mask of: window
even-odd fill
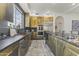
[[[15,5],[15,18],[14,22],[15,24],[15,28],[21,28],[19,29],[24,28],[24,15],[20,9],[21,8],[17,8],[19,7]]]

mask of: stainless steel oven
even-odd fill
[[[44,34],[43,25],[38,25],[37,28],[37,36],[42,36],[42,38]]]

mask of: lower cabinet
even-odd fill
[[[64,41],[57,38],[56,39],[57,40],[56,44],[57,42],[56,47],[56,55],[59,56],[63,56],[64,55],[65,43]]]
[[[65,43],[64,41],[60,40],[60,50],[59,55],[62,56],[64,55]]]
[[[0,56],[18,56],[18,49],[19,45],[18,47],[18,42],[15,43],[10,46],[6,48],[2,51],[0,51]]]
[[[25,39],[22,39],[19,43],[18,55],[21,56],[25,55],[27,47],[25,46],[27,45]]]
[[[52,43],[51,43],[53,48],[52,50],[55,56],[56,55],[56,45],[57,45],[57,40],[53,36]],[[53,44],[52,44],[53,43]]]
[[[18,53],[19,56],[24,56],[27,52],[28,49],[31,44],[31,37],[29,36],[27,36],[19,42],[19,46]]]
[[[79,56],[79,47],[77,47],[71,44],[67,43],[66,42],[66,46],[64,52],[64,56]]]
[[[50,39],[51,41],[51,38],[49,36],[47,40],[46,41],[46,42],[50,48],[51,49],[52,49],[51,46],[50,42],[51,43]]]
[[[31,44],[31,36],[29,35],[28,34],[25,38],[20,40],[21,41],[16,42],[4,49],[5,50],[0,51],[0,56],[24,56],[27,52],[28,49]]]
[[[74,51],[71,49],[66,47],[64,51],[64,56],[75,56],[79,55],[79,54]]]
[[[18,56],[18,48],[17,48],[8,56]]]
[[[79,54],[79,47],[77,47],[65,41],[60,39],[60,38],[52,36],[49,36],[49,40],[48,38],[47,43],[49,47],[54,54],[54,55],[59,56],[78,56]]]
[[[55,43],[57,43],[56,48],[56,56],[58,56],[60,52],[60,42],[56,37],[57,42]]]
[[[56,43],[57,45],[56,40],[54,37],[50,36],[48,36],[48,40],[46,40],[46,42],[50,49],[54,54],[55,56],[56,54]]]

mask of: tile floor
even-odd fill
[[[27,56],[54,56],[52,52],[50,51],[49,47],[45,44],[45,40],[33,40],[31,46],[30,46],[28,51],[26,55]]]

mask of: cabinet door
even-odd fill
[[[54,41],[54,53],[56,56],[57,44],[57,38],[55,38]]]
[[[79,55],[79,48],[69,43],[66,43],[66,46],[64,51],[64,55],[67,56],[75,56]]]
[[[18,56],[18,42],[17,42],[13,44],[4,49],[5,50],[0,51],[0,56]]]
[[[0,5],[0,20],[3,20],[5,16],[7,4],[3,3],[1,4]]]
[[[66,46],[70,49],[74,51],[79,54],[79,47],[76,46],[69,43],[67,43]]]
[[[60,44],[60,39],[57,38],[57,42],[56,49],[56,55],[59,56],[60,54],[60,46],[61,42]]]
[[[56,55],[56,41],[55,37],[52,37],[52,50],[55,55]]]
[[[26,46],[27,48],[26,43],[26,42],[23,38],[19,43],[19,54],[20,56],[24,56],[26,52]]]
[[[14,9],[13,4],[9,4],[8,2],[6,12],[6,20],[11,21],[9,22],[13,22],[13,21]]]
[[[79,55],[79,54],[68,48],[65,48],[64,55],[67,56],[75,56]]]
[[[59,51],[60,54],[58,55],[63,56],[64,54],[65,42],[62,40],[60,40],[60,53]]]
[[[13,51],[14,52],[9,55],[10,56],[18,56],[18,48],[17,48]]]
[[[0,4],[0,20],[7,20],[13,22],[13,12],[14,8],[13,10],[13,4],[11,3],[12,4],[8,3],[2,3],[4,4]]]
[[[51,41],[52,49],[50,50],[54,51],[54,38],[52,36]]]
[[[38,24],[37,21],[38,20],[36,16],[32,16],[30,17],[31,23],[31,27],[37,27]]]
[[[52,48],[52,44],[51,39],[52,39],[50,35],[48,38],[48,44],[50,48],[51,50]]]

